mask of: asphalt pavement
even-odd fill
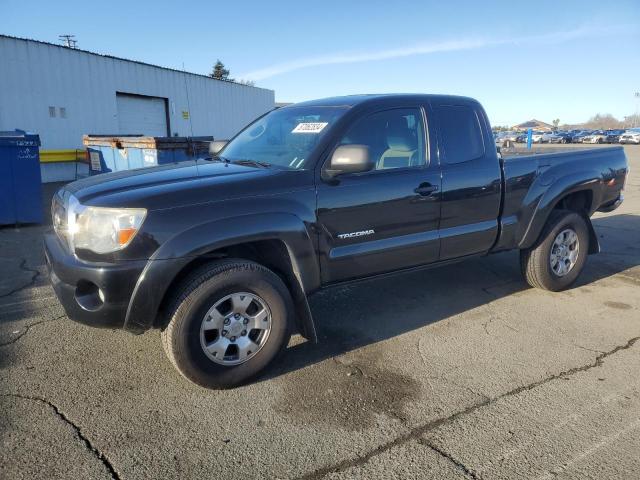
[[[176,373],[164,355],[157,330],[138,336],[120,331],[92,329],[67,320],[46,279],[41,243],[46,226],[0,228],[0,479],[97,478],[329,479],[460,478],[483,479],[540,478],[636,479],[640,470],[640,168],[640,146],[626,146],[631,169],[623,206],[609,214],[595,214],[593,221],[602,246],[601,254],[590,256],[579,282],[567,292],[551,293],[529,288],[520,275],[517,252],[508,252],[435,269],[329,290],[311,299],[322,342],[314,345],[295,337],[277,365],[252,384],[229,391],[209,391],[191,384]]]

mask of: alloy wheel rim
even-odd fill
[[[577,234],[573,229],[567,228],[560,232],[556,237],[552,245],[550,253],[550,265],[553,272],[557,277],[562,277],[568,274],[574,267],[577,262],[579,254],[579,240]]]
[[[228,366],[239,365],[253,358],[265,345],[271,332],[272,318],[271,312],[266,302],[260,297],[254,294],[246,292],[238,292],[227,295],[216,302],[207,312],[202,319],[200,331],[200,340],[203,351],[208,358],[218,364]]]

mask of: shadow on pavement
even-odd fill
[[[311,303],[319,338],[319,344],[305,342],[289,347],[279,362],[257,381],[262,381],[306,367],[338,355],[401,335],[448,318],[517,292],[530,288],[520,273],[518,252],[513,251],[475,259],[444,267],[372,280],[346,287],[336,287],[313,296]],[[592,219],[601,244],[602,253],[590,256],[584,270],[573,289],[625,271],[640,264],[640,216],[625,214],[613,215]],[[640,286],[640,275],[634,273],[638,281]]]

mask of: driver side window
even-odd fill
[[[375,165],[374,169],[378,170],[422,166],[427,165],[424,128],[420,109],[414,108],[405,108],[388,110],[372,114],[359,120],[355,124],[340,141],[340,145],[347,145],[360,144],[369,147],[370,156]]]

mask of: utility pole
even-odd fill
[[[635,127],[640,126],[640,91],[635,91],[634,96],[636,100],[636,104],[634,120],[634,125]]]
[[[75,35],[65,34],[63,35],[59,35],[59,39],[63,44],[65,46],[69,48],[77,48],[77,40],[75,40]]]

